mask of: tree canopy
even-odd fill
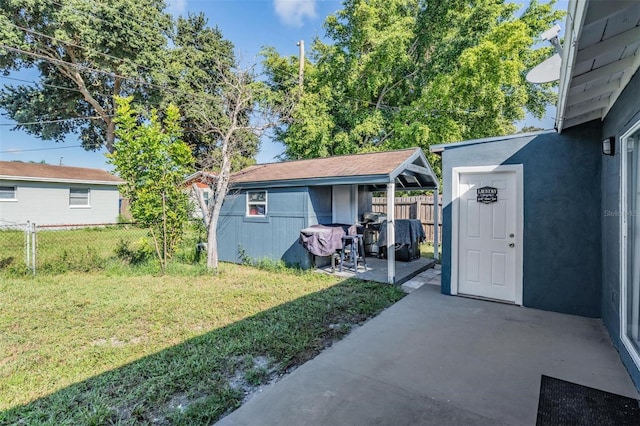
[[[291,121],[279,127],[276,138],[285,145],[286,158],[307,158],[418,146],[426,150],[432,144],[515,132],[514,122],[524,117],[527,111],[540,118],[554,97],[550,84],[533,87],[524,81],[526,71],[539,62],[549,49],[531,50],[539,34],[563,15],[552,8],[553,4],[541,4],[534,0],[517,16],[519,6],[500,0],[452,0],[447,2],[420,0],[345,0],[343,9],[325,20],[326,42],[316,38],[305,66],[304,87]],[[282,57],[273,49],[266,49],[264,65],[272,88],[277,91],[288,90],[297,83],[297,60],[292,57]]]
[[[115,124],[113,120],[115,113],[114,96],[134,95],[139,99],[149,100],[157,94],[158,86],[153,86],[154,74],[162,70],[163,52],[167,45],[167,36],[171,28],[171,17],[164,12],[164,0],[115,0],[107,2],[88,0],[0,0],[0,69],[5,73],[26,68],[35,68],[39,74],[38,85],[26,84],[7,86],[0,91],[0,105],[9,117],[18,122],[18,128],[43,139],[61,141],[68,133],[79,133],[83,146],[88,149],[96,149],[104,145],[110,153],[113,148]],[[37,123],[23,126],[19,123]]]

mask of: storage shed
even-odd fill
[[[266,258],[309,269],[314,266],[313,256],[299,243],[300,231],[313,225],[344,224],[350,225],[363,221],[363,214],[372,210],[372,192],[385,191],[390,205],[388,212],[393,212],[394,196],[396,189],[413,190],[434,190],[437,195],[438,181],[421,149],[411,149],[254,165],[234,174],[231,179],[231,186],[222,209],[218,227],[219,255],[222,261],[240,262],[243,255],[255,259]],[[392,213],[387,217],[387,233],[385,243],[387,247],[394,247],[395,232],[394,227],[395,219]],[[392,248],[389,252],[387,265],[389,282],[395,282],[395,252]]]
[[[601,318],[635,383],[640,388],[640,75],[640,1],[621,1],[570,0],[563,37],[566,42],[561,55],[558,99],[554,131],[489,138],[431,147],[443,156],[443,254],[442,293],[488,298],[535,308]]]

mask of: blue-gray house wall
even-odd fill
[[[454,145],[445,148],[443,154],[443,181],[444,185],[442,280],[442,293],[451,293],[452,226],[451,195],[453,167],[493,165],[522,164],[524,169],[523,304],[528,307],[593,317],[600,317],[601,291],[601,240],[600,225],[601,219],[600,170],[601,166],[600,123],[596,121],[576,129],[570,129],[560,134],[549,132],[510,137],[489,142]]]
[[[621,156],[619,149],[614,156],[602,156],[602,180],[601,184],[602,196],[602,238],[603,242],[602,251],[602,299],[601,312],[603,321],[611,336],[614,344],[618,350],[637,387],[640,388],[640,372],[620,340],[620,298],[621,288],[620,265],[620,219],[617,213],[620,209],[620,176]],[[618,145],[621,136],[640,120],[640,71],[636,73],[614,105],[603,122],[601,138],[615,136]]]
[[[220,215],[218,231],[219,260],[237,263],[242,261],[241,252],[253,260],[265,259],[282,260],[288,265],[309,268],[312,260],[309,254],[298,242],[300,231],[311,224],[315,224],[326,215],[326,201],[318,191],[304,187],[291,187],[287,188],[267,188],[267,217],[247,217],[246,212],[246,190],[232,191],[226,198]],[[329,215],[331,214],[330,193],[329,191]]]

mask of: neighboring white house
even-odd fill
[[[38,225],[76,225],[116,223],[120,210],[120,199],[118,187],[124,181],[101,169],[61,166],[33,163],[0,161],[0,224],[33,222]]]
[[[190,201],[192,204],[192,215],[194,218],[201,219],[204,217],[197,198],[198,196],[194,190],[194,186],[202,196],[206,207],[208,208],[212,192],[211,187],[214,183],[216,178],[216,174],[211,172],[198,171],[190,175],[185,179],[184,184],[185,190],[189,192],[190,197]]]

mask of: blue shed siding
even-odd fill
[[[444,206],[443,215],[443,253],[442,292],[449,295],[451,291],[451,232],[452,228],[451,209],[452,168],[462,166],[523,164],[524,178],[523,304],[528,307],[593,317],[600,317],[601,292],[600,173],[600,122],[592,122],[577,129],[570,129],[560,135],[551,132],[483,143],[446,147],[443,153]]]
[[[640,388],[640,372],[621,342],[620,337],[620,296],[621,288],[620,265],[620,221],[618,216],[614,214],[606,214],[606,212],[617,212],[620,208],[620,174],[621,156],[619,150],[620,137],[634,124],[640,120],[640,71],[636,73],[612,108],[603,123],[601,138],[615,136],[618,146],[615,156],[602,156],[602,179],[601,188],[603,196],[602,203],[602,236],[603,240],[602,263],[602,302],[601,309],[603,321],[609,332],[616,347],[619,351],[622,359],[637,387]]]
[[[253,260],[265,258],[277,260],[282,260],[289,265],[307,268],[311,265],[311,258],[298,242],[300,230],[308,226],[308,215],[309,195],[307,187],[294,187],[290,188],[271,188],[267,190],[267,214],[265,218],[246,217],[246,191],[241,191],[228,195],[222,209],[218,231],[219,251],[220,260],[237,263],[241,261],[240,251]]]

